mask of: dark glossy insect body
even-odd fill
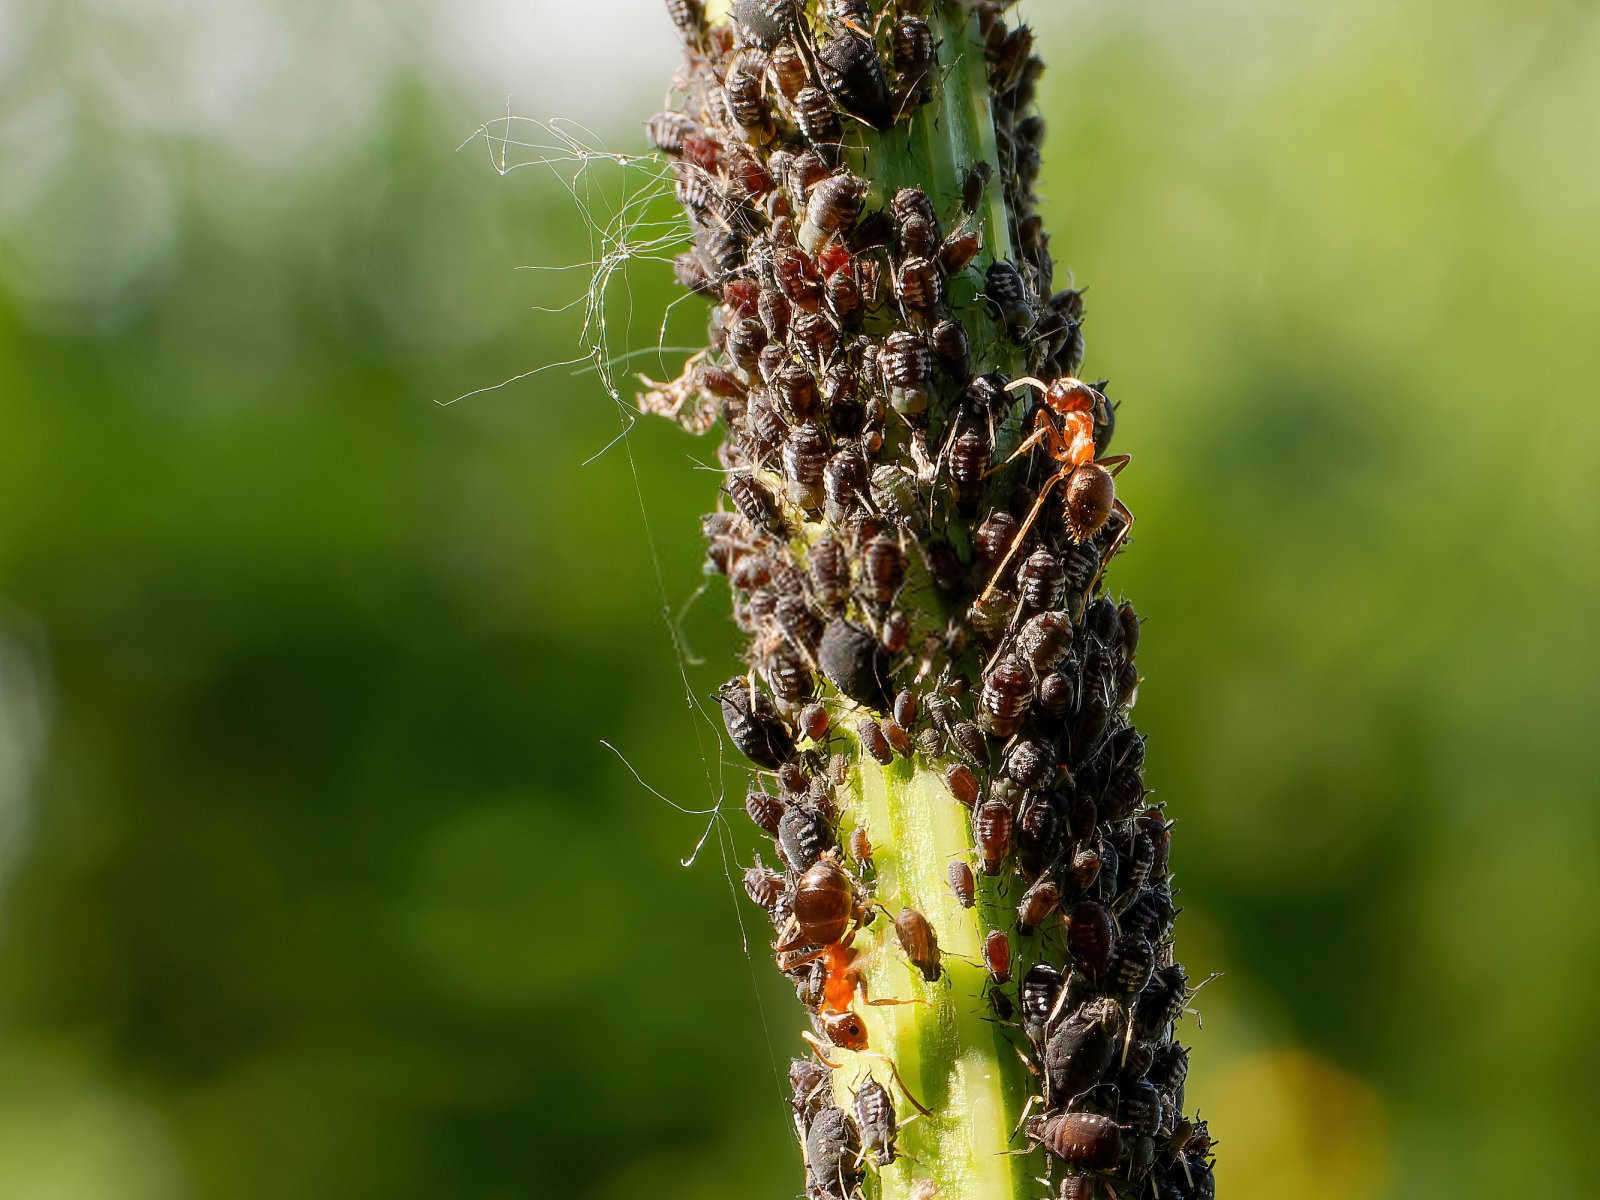
[[[905,728],[910,729],[916,725],[918,713],[918,705],[916,693],[908,689],[902,689],[895,697],[893,707],[893,713],[895,720]]]
[[[983,873],[992,876],[998,874],[1005,859],[1010,854],[1014,821],[1012,810],[1005,804],[991,799],[978,807],[974,815],[974,835]]]
[[[943,370],[959,380],[966,378],[969,368],[970,345],[965,327],[961,322],[946,318],[935,324],[929,335],[929,347],[935,359]]]
[[[1115,1121],[1103,1115],[1085,1112],[1065,1112],[1030,1118],[1026,1130],[1028,1135],[1056,1157],[1073,1166],[1087,1171],[1102,1171],[1112,1169],[1122,1156],[1122,1130]]]
[[[891,1097],[886,1089],[869,1076],[856,1093],[854,1108],[864,1150],[872,1154],[879,1168],[890,1165],[896,1157],[897,1122]]]
[[[776,246],[773,252],[772,261],[773,277],[785,297],[794,304],[808,311],[814,311],[821,299],[822,283],[814,263],[801,249],[791,246]]]
[[[1139,891],[1121,915],[1121,929],[1125,935],[1145,938],[1153,942],[1160,942],[1167,936],[1176,914],[1171,895],[1166,888],[1158,886],[1146,886]]]
[[[830,450],[828,437],[814,422],[805,421],[791,429],[783,449],[784,471],[789,484],[789,499],[803,507],[814,509],[821,507],[823,474]]]
[[[906,187],[898,190],[890,201],[890,210],[897,227],[903,232],[912,221],[918,222],[927,230],[930,244],[937,244],[939,240],[939,224],[935,210],[926,193],[919,187]]]
[[[843,937],[855,915],[856,903],[854,888],[848,875],[832,856],[824,856],[802,874],[796,885],[793,902],[793,916],[799,928],[802,944],[825,945],[837,942]]]
[[[954,723],[950,728],[951,737],[963,755],[975,766],[984,766],[988,761],[988,743],[982,730],[975,724],[963,721]]]
[[[1039,795],[1031,798],[1024,804],[1019,814],[1016,833],[1018,860],[1026,878],[1036,879],[1052,864],[1057,861],[1063,849],[1065,838],[1064,823],[1055,799],[1049,796]]]
[[[826,824],[811,809],[794,804],[781,814],[778,832],[779,845],[785,861],[791,870],[798,873],[807,871],[817,864],[832,843],[831,833]]]
[[[775,623],[786,639],[809,654],[814,653],[820,644],[824,629],[821,619],[812,610],[803,594],[791,588],[785,588],[784,593],[777,603],[775,613]]]
[[[1007,777],[1024,790],[1035,791],[1044,787],[1056,773],[1056,755],[1051,743],[1036,739],[1017,741],[1007,751],[1004,768]]]
[[[890,703],[889,681],[891,673],[887,654],[877,639],[866,630],[837,617],[827,625],[818,652],[818,662],[828,680],[846,696],[871,709],[882,712]]]
[[[788,729],[776,712],[769,697],[762,691],[750,687],[740,678],[731,681],[716,693],[726,730],[737,748],[759,766],[775,769],[793,755],[795,749],[793,739]]]
[[[1058,609],[1064,597],[1065,583],[1065,570],[1059,558],[1049,550],[1041,548],[1030,554],[1019,569],[1018,580],[1021,601],[1027,610]]]
[[[847,1114],[830,1104],[812,1116],[805,1138],[805,1157],[808,1187],[814,1196],[838,1200],[846,1200],[853,1195],[859,1183],[860,1138],[855,1124]]]
[[[1123,1013],[1115,1001],[1106,996],[1086,1003],[1071,1013],[1049,1033],[1043,1056],[1048,1098],[1052,1105],[1062,1105],[1098,1084],[1116,1059],[1123,1027]]]
[[[792,103],[807,83],[809,77],[807,65],[792,41],[786,41],[779,44],[771,54],[769,65],[772,76],[780,93]]]
[[[1061,974],[1056,968],[1046,963],[1035,963],[1025,975],[1020,988],[1023,1030],[1033,1043],[1039,1044],[1044,1041],[1047,1026],[1061,996],[1064,984]]]
[[[927,78],[932,66],[935,48],[933,35],[926,21],[914,16],[905,16],[897,20],[891,30],[890,41],[894,68],[903,75],[911,77],[910,81],[925,87],[929,82]]]
[[[865,309],[864,301],[855,271],[845,269],[836,271],[827,277],[824,283],[824,300],[829,311],[843,328],[848,331],[858,329]]]
[[[795,30],[798,21],[796,0],[733,0],[732,14],[743,39],[765,50],[770,50]]]
[[[1034,322],[1026,286],[1016,267],[1007,260],[995,260],[986,271],[984,292],[995,308],[1003,325],[1012,338],[1020,340]]]
[[[1188,996],[1186,977],[1181,965],[1174,964],[1156,970],[1150,983],[1140,993],[1133,1008],[1135,1029],[1140,1036],[1153,1039],[1161,1038],[1167,1029],[1181,1017]]]
[[[1076,541],[1083,542],[1094,536],[1107,523],[1115,503],[1115,483],[1109,471],[1096,463],[1085,463],[1075,468],[1067,481],[1063,506],[1063,518],[1066,531]]]
[[[831,537],[823,537],[813,546],[809,566],[809,572],[814,596],[819,604],[827,611],[839,611],[848,599],[850,584],[849,564],[842,546]]]
[[[975,877],[970,866],[962,861],[958,860],[952,862],[948,868],[947,877],[950,888],[962,908],[971,908],[975,902],[976,884]]]
[[[980,713],[979,718],[985,729],[996,737],[1007,738],[1016,732],[1032,698],[1033,680],[1026,667],[1014,657],[1006,656],[985,677],[979,700]]]
[[[791,1059],[788,1071],[788,1077],[791,1093],[791,1104],[797,1123],[802,1131],[822,1108],[832,1105],[829,1070],[811,1059]]]
[[[895,918],[895,929],[897,937],[906,956],[921,972],[925,980],[931,982],[937,980],[940,973],[940,956],[936,934],[927,918],[917,910],[908,907],[902,909]]]
[[[1019,528],[1019,522],[1012,514],[1002,509],[997,509],[987,513],[973,534],[973,551],[984,564],[998,563],[1007,554]]]
[[[785,804],[781,800],[757,789],[750,789],[747,794],[745,804],[746,811],[755,825],[771,835],[776,835],[784,812]]]
[[[797,719],[797,732],[803,737],[816,742],[822,741],[827,735],[829,727],[829,714],[822,704],[812,704],[803,709]]]
[[[876,130],[885,131],[893,125],[894,115],[886,77],[875,47],[870,38],[842,28],[821,45],[816,57],[822,84],[841,110],[861,120]]]
[[[888,765],[894,760],[894,751],[878,722],[865,716],[856,725],[863,751],[881,765]]]
[[[983,958],[986,969],[995,982],[1002,984],[1008,982],[1011,976],[1012,955],[1010,942],[1005,933],[999,930],[990,930],[986,935],[983,947]]]
[[[1110,914],[1103,905],[1090,899],[1077,902],[1070,911],[1067,939],[1068,948],[1074,962],[1092,979],[1100,979],[1109,967],[1114,943],[1113,925]]]
[[[1091,1176],[1069,1173],[1062,1177],[1057,1193],[1057,1200],[1093,1200],[1094,1190],[1094,1181]]]
[[[1058,909],[1061,900],[1059,886],[1050,878],[1043,878],[1027,890],[1018,906],[1017,928],[1020,935],[1028,936]]]
[[[1067,653],[1072,643],[1072,628],[1069,615],[1063,610],[1049,609],[1037,613],[1024,624],[1017,637],[1017,653],[1037,673],[1051,672]]]
[[[891,719],[885,719],[881,724],[884,735],[895,754],[901,757],[910,757],[915,750],[910,733],[899,723]]]

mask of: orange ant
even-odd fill
[[[1132,514],[1115,495],[1114,477],[1131,459],[1126,455],[1095,459],[1094,431],[1097,417],[1106,418],[1106,396],[1082,381],[1068,375],[1047,384],[1033,377],[1018,378],[1006,386],[1010,392],[1029,385],[1041,391],[1041,406],[1036,413],[1033,430],[1006,460],[1007,464],[1042,443],[1048,456],[1062,468],[1047,480],[980,598],[986,600],[1021,545],[1055,484],[1065,484],[1066,531],[1079,543],[1096,535],[1114,511],[1123,518],[1123,525],[1105,556],[1108,560],[1126,536],[1133,522]]]

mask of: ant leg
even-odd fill
[[[1105,467],[1112,476],[1118,475],[1131,461],[1131,455],[1123,454],[1096,460],[1098,465]]]
[[[984,472],[984,479],[996,473],[1020,456],[1026,453],[1042,441],[1047,439],[1052,429],[1046,417],[1044,422],[1038,424],[1032,433],[1021,442],[1013,453],[1004,460]],[[1045,415],[1041,410],[1041,416]]]
[[[1063,478],[1064,473],[1058,473],[1047,480],[1027,517],[1019,528],[1006,554],[996,568],[988,584],[979,598],[980,603],[987,599],[1007,566],[1023,543],[1028,532],[1038,516],[1053,486]]]
[[[823,1065],[835,1070],[840,1069],[842,1064],[828,1059],[826,1051],[834,1048],[829,1044],[824,1042],[808,1031],[802,1031],[800,1035],[803,1040],[808,1043]]]

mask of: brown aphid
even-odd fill
[[[940,973],[940,956],[936,934],[931,924],[923,914],[912,908],[904,907],[895,918],[895,931],[901,946],[907,957],[920,971],[927,982],[937,981]]]
[[[758,861],[744,872],[743,885],[747,895],[757,906],[770,913],[777,907],[783,895],[785,881],[782,874],[765,867]]]
[[[1069,614],[1065,610],[1049,609],[1031,616],[1018,632],[1016,648],[1018,655],[1038,674],[1049,672],[1064,658],[1072,643],[1072,628]]]
[[[895,697],[893,708],[894,719],[902,726],[909,730],[917,724],[918,706],[916,694],[909,689],[902,689]]]
[[[820,742],[826,737],[829,727],[829,714],[822,704],[812,704],[803,709],[797,719],[797,728],[801,736],[815,742]]]
[[[827,945],[840,941],[856,915],[857,903],[854,888],[850,878],[830,852],[805,871],[796,884],[793,905],[793,916],[799,928],[801,944]]]
[[[842,523],[848,515],[864,507],[870,492],[870,468],[864,456],[853,447],[837,451],[828,462],[824,471],[823,486],[826,513],[831,521]]]
[[[1059,1112],[1030,1118],[1026,1127],[1027,1135],[1056,1157],[1072,1166],[1089,1171],[1103,1171],[1113,1169],[1122,1156],[1122,1129],[1113,1119],[1099,1114],[1086,1112]]]
[[[1012,955],[1010,942],[1005,933],[999,930],[991,930],[986,935],[983,947],[983,960],[989,973],[996,983],[1004,984],[1010,980],[1011,976]]]
[[[988,513],[982,520],[973,535],[973,549],[980,561],[987,565],[997,563],[1006,556],[1018,531],[1019,523],[1012,514],[1002,509],[996,509]]]
[[[974,835],[983,873],[992,876],[998,874],[1011,849],[1014,820],[1012,811],[1006,804],[991,800],[978,807],[974,815]]]
[[[910,619],[904,611],[897,610],[888,614],[883,623],[880,633],[880,639],[884,650],[891,654],[898,654],[906,648],[910,635]]]
[[[746,54],[738,57],[728,69],[725,77],[724,90],[729,110],[747,138],[763,144],[771,139],[773,132],[772,120],[765,97],[764,64],[759,56]]]
[[[864,751],[881,765],[889,765],[894,760],[894,751],[878,722],[869,717],[863,717],[857,724],[856,728]]]
[[[841,327],[847,330],[857,329],[860,325],[865,303],[856,272],[852,270],[842,269],[827,276],[824,285],[824,297],[827,307]]]
[[[692,118],[681,112],[665,111],[654,115],[645,123],[646,135],[652,146],[664,153],[674,155],[681,154],[686,138],[696,133],[698,128]]]
[[[947,237],[940,246],[938,254],[939,268],[947,275],[954,275],[965,269],[976,257],[981,248],[981,236],[974,230],[957,230]]]
[[[799,247],[779,246],[773,250],[772,259],[773,276],[787,300],[809,311],[814,311],[820,301],[822,288],[820,275],[811,259]]]
[[[1093,849],[1088,847],[1080,847],[1075,852],[1067,869],[1070,880],[1079,893],[1087,892],[1094,884],[1101,870],[1102,862],[1100,855]]]
[[[809,75],[805,62],[793,42],[785,41],[778,45],[771,54],[769,65],[770,71],[780,93],[792,102],[806,85]]]
[[[1068,915],[1067,944],[1071,957],[1090,979],[1096,980],[1104,976],[1110,965],[1114,944],[1114,931],[1111,917],[1104,905],[1092,900],[1081,900],[1073,906]]]
[[[832,36],[819,47],[817,61],[821,82],[841,109],[881,132],[890,129],[894,122],[894,112],[882,63],[871,38],[845,28],[834,30]]]
[[[881,535],[868,543],[862,554],[862,572],[869,596],[874,603],[884,606],[892,603],[904,581],[906,566],[904,552],[896,538],[886,535]]]
[[[859,864],[865,866],[870,864],[872,856],[872,843],[865,827],[859,825],[851,831],[849,842],[850,856]]]
[[[931,201],[923,189],[912,186],[899,189],[891,199],[890,210],[897,225],[903,229],[907,223],[914,220],[919,221],[931,231],[932,240],[936,242],[939,237],[939,226],[936,212]]]
[[[916,733],[914,739],[918,752],[928,759],[937,759],[944,756],[945,742],[943,732],[936,727],[925,727]]]
[[[776,797],[757,789],[752,789],[747,792],[745,803],[745,809],[755,826],[776,837],[785,807],[784,802]]]
[[[782,532],[783,524],[780,509],[770,490],[752,476],[744,473],[736,473],[728,477],[726,488],[727,493],[737,509],[745,518],[758,528],[775,533]]]
[[[970,809],[977,803],[980,790],[979,780],[970,767],[962,763],[953,763],[946,767],[943,777],[947,788],[958,802]]]
[[[1070,1173],[1063,1176],[1058,1187],[1057,1200],[1093,1200],[1095,1182],[1090,1176]]]
[[[830,756],[827,769],[827,778],[836,787],[842,787],[848,781],[851,770],[850,759],[845,754],[836,753]]]
[[[973,765],[982,766],[988,763],[988,744],[985,734],[977,725],[970,722],[963,721],[952,724],[950,728],[951,735],[961,753]]]
[[[819,181],[811,190],[806,209],[806,222],[800,234],[802,244],[813,250],[829,237],[844,232],[859,218],[867,188],[866,182],[848,171]]]
[[[1059,886],[1047,877],[1039,880],[1024,894],[1018,906],[1017,930],[1024,936],[1028,936],[1051,915],[1058,909],[1061,899]]]
[[[1113,510],[1116,501],[1114,480],[1109,470],[1097,463],[1089,462],[1076,467],[1066,482],[1063,510],[1064,527],[1072,538],[1080,542],[1089,540],[1104,527]]]
[[[842,546],[830,536],[824,536],[813,545],[809,565],[809,574],[815,599],[827,611],[836,612],[842,609],[848,600],[850,585],[850,570],[847,556]]]
[[[952,441],[949,453],[949,470],[951,480],[959,497],[968,498],[976,496],[987,469],[993,447],[993,442],[986,425],[970,424]]]
[[[666,0],[667,11],[680,35],[690,44],[698,44],[704,36],[706,28],[706,19],[702,0]]]
[[[951,862],[947,874],[947,879],[951,890],[961,907],[970,908],[975,904],[976,881],[971,867],[965,861],[957,860]]]
[[[912,755],[914,748],[911,736],[904,726],[892,719],[887,719],[880,723],[884,736],[889,743],[895,754],[901,757],[908,758]]]
[[[935,324],[929,335],[929,344],[934,357],[945,371],[958,379],[965,379],[969,369],[970,344],[965,327],[960,321],[946,318]]]
[[[901,265],[896,274],[895,281],[896,293],[903,307],[914,312],[926,312],[937,306],[943,299],[943,279],[935,263],[927,257],[909,257]]]
[[[1014,657],[1006,656],[985,676],[979,699],[979,720],[988,733],[1000,738],[1008,738],[1016,732],[1032,698],[1033,680],[1026,667]]]

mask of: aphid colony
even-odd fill
[[[708,26],[698,0],[668,0],[687,49],[678,107],[647,122],[648,138],[672,165],[693,241],[675,263],[679,282],[712,302],[708,347],[640,403],[699,432],[721,422],[725,505],[704,519],[709,569],[728,578],[750,668],[715,693],[731,743],[759,768],[745,805],[778,860],[746,871],[746,893],[772,920],[775,958],[809,1012],[816,1056],[792,1063],[793,1108],[811,1200],[845,1200],[898,1153],[896,1096],[870,1077],[854,1085],[854,1105],[836,1104],[830,1069],[836,1051],[868,1049],[856,934],[877,925],[926,981],[942,976],[939,929],[914,907],[882,908],[867,830],[839,822],[855,763],[913,760],[942,775],[950,803],[969,812],[971,860],[950,863],[948,886],[961,907],[999,915],[982,943],[989,1002],[1031,1067],[1038,1087],[1017,1139],[1038,1152],[1060,1197],[1211,1197],[1210,1137],[1183,1115],[1187,1052],[1172,1039],[1191,990],[1170,941],[1177,909],[1168,872],[1169,824],[1143,786],[1144,741],[1127,718],[1137,687],[1138,616],[1101,593],[1103,572],[1133,523],[1113,480],[1126,458],[1106,459],[1115,420],[1104,385],[1080,381],[1082,293],[1052,290],[1052,262],[1033,196],[1044,124],[1031,110],[1041,66],[1026,26],[1007,27],[1001,5],[902,0],[734,0],[731,20]],[[976,19],[985,50],[998,159],[966,165],[958,197],[941,206],[916,186],[881,193],[854,147],[914,120],[943,88],[938,30],[963,30]],[[999,188],[1015,260],[990,255],[972,218]]]

